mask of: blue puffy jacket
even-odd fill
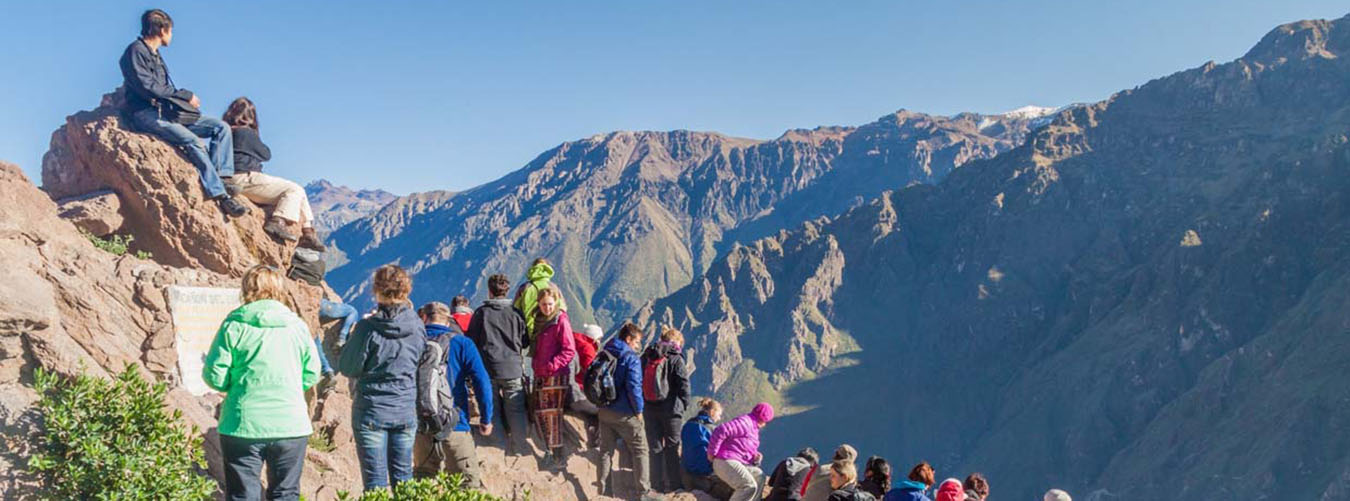
[[[897,485],[896,487],[887,492],[883,501],[932,501],[926,493],[928,486],[917,482],[906,480]]]
[[[711,475],[713,471],[711,462],[707,459],[707,448],[711,437],[713,421],[706,412],[700,412],[698,415],[686,421],[681,431],[681,462],[684,469],[688,472],[695,475]]]
[[[626,415],[641,415],[643,411],[644,401],[642,386],[642,368],[638,354],[626,343],[622,341],[617,336],[606,343],[605,350],[615,357],[617,362],[614,373],[617,396],[616,400],[605,408]]]
[[[456,407],[459,411],[460,417],[454,432],[466,432],[470,430],[468,384],[472,380],[481,416],[493,416],[493,393],[489,376],[474,342],[466,336],[458,333],[456,329],[442,324],[426,324],[427,339],[432,340],[443,335],[450,335],[446,375],[450,384]]]

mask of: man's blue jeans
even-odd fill
[[[413,452],[416,430],[416,420],[403,424],[391,425],[361,421],[354,421],[353,426],[364,489],[368,491],[413,479]]]
[[[339,334],[338,344],[345,344],[352,328],[360,319],[358,311],[353,307],[347,304],[326,299],[321,299],[319,312],[320,320],[323,321],[327,319],[343,319]]]
[[[189,159],[198,170],[201,182],[208,198],[215,198],[227,194],[220,177],[231,177],[234,173],[232,134],[231,128],[219,119],[203,116],[195,123],[187,126],[161,119],[158,110],[151,108],[146,108],[135,113],[130,117],[136,129],[142,132],[154,134],[172,145],[185,149]],[[203,144],[204,138],[210,144]]]

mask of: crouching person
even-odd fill
[[[442,303],[432,301],[419,309],[419,316],[425,324],[426,344],[418,369],[418,406],[419,419],[418,434],[414,443],[415,477],[433,477],[441,471],[462,474],[466,486],[481,489],[483,485],[474,439],[470,432],[468,383],[471,379],[483,422],[479,430],[486,436],[492,433],[493,395],[489,377],[475,344],[461,332],[448,307]]]
[[[249,270],[242,279],[242,305],[230,313],[220,327],[205,357],[202,376],[207,385],[227,394],[220,408],[219,433],[225,473],[225,493],[228,500],[255,500],[263,498],[260,475],[264,462],[268,469],[267,499],[299,500],[300,482],[308,437],[313,432],[303,393],[318,380],[320,367],[317,351],[306,323],[285,304],[285,279],[278,269],[268,266],[258,266]]]
[[[713,432],[709,440],[708,451],[716,475],[735,490],[730,501],[748,501],[759,498],[758,494],[761,483],[762,471],[759,467],[763,457],[758,450],[760,443],[760,429],[773,419],[774,411],[770,404],[761,402],[754,407],[751,412],[733,419],[717,427]]]
[[[355,381],[352,411],[352,424],[364,489],[370,491],[411,479],[413,447],[417,424],[416,401],[417,383],[416,379],[417,367],[426,343],[424,326],[414,312],[408,300],[412,287],[411,278],[403,268],[392,264],[379,267],[372,278],[372,288],[377,304],[376,312],[358,322],[340,356],[338,370]]]

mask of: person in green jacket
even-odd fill
[[[279,269],[261,264],[249,270],[242,279],[242,305],[230,313],[221,325],[205,357],[202,376],[207,386],[227,394],[220,409],[218,430],[225,471],[225,493],[228,500],[253,500],[262,499],[260,473],[263,463],[268,465],[267,499],[296,500],[300,495],[300,482],[308,437],[313,431],[303,393],[318,381],[320,364],[309,326],[286,304],[285,279]]]
[[[559,310],[566,312],[567,308],[557,285],[550,282],[555,273],[547,258],[537,258],[526,273],[526,281],[519,286],[512,306],[524,316],[530,341],[530,352],[533,353],[534,342],[537,335],[534,322],[538,306],[538,292],[545,288],[553,288],[557,293],[557,306]]]

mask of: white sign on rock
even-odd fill
[[[180,380],[184,388],[194,395],[201,396],[212,391],[204,382],[201,376],[205,353],[209,348],[219,327],[228,314],[241,304],[239,288],[223,288],[172,286],[168,288],[169,306],[176,334],[175,340]]]

